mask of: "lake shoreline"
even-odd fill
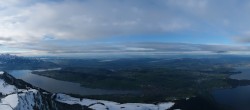
[[[46,90],[50,92],[61,93],[67,93],[67,94],[71,93],[85,95],[94,95],[113,94],[123,94],[132,93],[131,91],[127,91],[111,90],[99,89],[95,89],[83,87],[80,84],[72,82],[58,80],[51,78],[46,77],[38,75],[32,74],[32,70],[8,70],[7,72],[13,76],[18,79],[21,79],[33,85]]]
[[[242,72],[240,74],[236,74],[230,75],[227,79],[228,83],[233,87],[227,88],[219,88],[212,91],[211,92],[215,101],[220,105],[221,105],[224,107],[230,107],[226,109],[238,110],[239,109],[244,110],[248,110],[250,106],[249,104],[245,104],[244,102],[248,102],[249,97],[250,99],[250,93],[249,95],[250,89],[250,67],[239,67],[241,68],[236,68]]]

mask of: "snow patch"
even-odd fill
[[[165,103],[160,103],[159,106],[159,110],[167,110],[164,108],[171,108],[174,104],[172,101],[171,103],[169,102]]]
[[[0,71],[0,75],[3,75],[5,73],[2,71]]]
[[[11,108],[15,108],[18,104],[18,95],[16,94],[12,94],[5,97],[6,98],[1,99],[1,103],[2,101],[1,105],[7,105],[11,107]]]
[[[98,103],[90,106],[88,107],[95,110],[109,110],[109,108],[102,104]]]
[[[37,108],[42,108],[42,99],[40,95],[38,94],[38,90],[34,89],[18,89],[18,92],[16,92],[13,94],[9,94],[5,97],[0,100],[0,110],[34,110],[34,106],[39,107]]]
[[[62,94],[56,94],[56,100],[62,103],[71,104],[69,105],[75,104],[79,104],[84,106],[88,106],[88,107],[93,109],[96,110],[101,110],[105,109],[112,110],[117,110],[121,109],[130,110],[166,110],[172,107],[175,103],[171,102],[160,103],[156,105],[155,104],[151,104],[135,103],[129,103],[121,104],[116,102],[100,100],[84,99],[80,100],[79,98],[75,98],[68,95]]]
[[[18,90],[17,89],[16,87],[5,82],[4,80],[0,79],[0,93],[3,95],[7,95],[13,93],[14,93]]]
[[[0,110],[13,110],[9,105],[1,104],[0,105]]]

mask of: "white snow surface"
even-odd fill
[[[105,109],[112,110],[121,110],[119,109],[126,110],[166,110],[173,106],[175,104],[172,102],[167,102],[156,104],[158,105],[152,104],[134,103],[129,103],[121,104],[116,102],[100,100],[84,99],[80,100],[79,98],[75,98],[65,94],[55,94],[56,96],[56,100],[62,103],[66,103],[71,105],[74,104],[78,104],[86,106],[95,110],[101,110]]]
[[[7,105],[8,105],[12,108],[15,108],[18,104],[18,95],[16,94],[12,94],[5,97],[6,98],[1,99],[1,104],[4,105],[2,104]]]
[[[4,97],[0,99],[0,110],[14,110],[12,109],[19,110],[33,110],[34,105],[35,105],[39,107],[43,106],[40,104],[42,103],[35,103],[38,102],[42,102],[40,95],[38,95],[38,91],[35,89],[18,89],[13,85],[11,85],[7,83],[2,79],[0,79],[0,92],[3,96]]]
[[[14,110],[8,105],[4,105],[0,104],[0,110]]]
[[[2,71],[0,71],[0,75],[3,75],[5,73]]]
[[[33,108],[35,105],[39,107],[39,108],[43,106],[42,105],[41,103],[37,103],[35,102],[40,102],[42,101],[40,95],[37,94],[38,91],[34,89],[32,89],[26,90],[22,89],[17,91],[21,92],[23,93],[18,93],[10,94],[5,97],[1,99],[0,104],[0,110],[13,110],[11,109],[20,110],[33,110]]]
[[[2,93],[2,95],[7,95],[13,93],[14,93],[18,90],[17,89],[16,87],[5,82],[4,80],[0,79],[0,93]]]

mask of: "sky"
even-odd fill
[[[250,55],[250,1],[248,0],[0,0],[0,53],[7,53],[26,56],[74,56],[103,55],[156,55],[169,54],[173,55],[178,54],[239,54]]]

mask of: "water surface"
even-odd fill
[[[33,71],[29,70],[8,70],[7,72],[13,76],[18,79],[21,79],[33,85],[34,86],[41,88],[50,92],[57,93],[67,93],[85,95],[95,95],[114,94],[119,94],[134,93],[131,91],[124,91],[112,90],[94,89],[83,87],[78,83],[73,83],[71,82],[58,80],[34,74],[30,73]],[[35,70],[38,71],[45,71],[43,70]]]
[[[241,71],[241,73],[239,74],[235,74],[230,76],[231,79],[245,80],[250,80],[250,67],[238,67],[235,69]]]
[[[248,86],[239,86],[235,88],[225,89],[214,90],[212,93],[213,96],[216,102],[220,105],[222,105],[226,107],[231,108],[234,110],[250,110],[250,85]],[[250,80],[250,67],[237,67],[239,68],[235,68],[243,73],[231,75],[230,78],[234,79],[243,80]]]

